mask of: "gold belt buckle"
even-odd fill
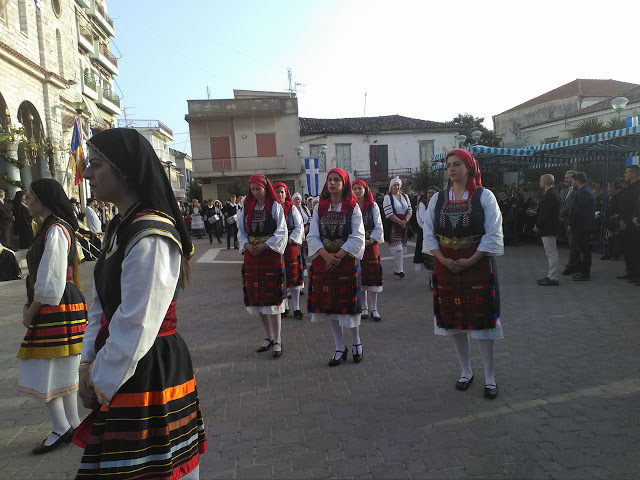
[[[344,245],[345,241],[341,239],[333,239],[335,240],[327,239],[323,239],[322,241],[325,248],[325,249],[330,250],[338,250]]]
[[[249,239],[249,243],[255,246],[266,242],[267,241],[269,237],[267,236],[262,237],[258,237],[250,236]]]
[[[459,250],[467,248],[473,244],[474,237],[470,237],[458,238],[456,237],[450,238],[442,236],[439,236],[440,241],[438,242],[442,245],[447,248],[451,248],[455,250]]]

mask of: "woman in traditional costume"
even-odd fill
[[[469,336],[477,340],[483,362],[485,378],[484,396],[490,399],[497,397],[498,391],[494,375],[494,340],[503,338],[500,316],[500,302],[494,256],[503,254],[502,216],[497,202],[491,190],[482,188],[480,167],[476,160],[468,151],[456,149],[448,153],[446,162],[450,180],[448,188],[433,196],[428,206],[424,227],[424,237],[423,252],[435,256],[435,268],[432,278],[434,301],[434,329],[436,334],[452,338],[461,368],[461,375],[456,385],[457,390],[467,390],[474,378],[470,360]]]
[[[407,227],[413,213],[410,201],[407,195],[401,193],[402,182],[399,177],[395,177],[390,182],[388,194],[384,196],[383,206],[385,218],[391,222],[388,238],[390,251],[393,255],[394,259],[394,274],[402,278],[405,276],[403,268],[403,256],[406,252],[407,236]]]
[[[304,239],[304,229],[303,220],[299,210],[293,204],[287,185],[281,182],[278,182],[273,185],[278,201],[283,207],[288,233],[288,240],[284,255],[284,259],[286,271],[287,293],[287,297],[291,297],[294,311],[294,317],[298,319],[302,319],[304,315],[300,309],[300,294],[304,287],[304,268],[301,253],[301,246]],[[288,316],[290,307],[287,298],[283,315]]]
[[[362,308],[360,291],[359,262],[362,258],[365,250],[365,233],[360,209],[353,194],[348,173],[341,169],[335,168],[328,172],[327,179],[320,197],[319,204],[315,207],[308,236],[309,254],[312,263],[309,275],[308,311],[312,314],[312,322],[329,320],[333,332],[336,348],[335,353],[329,362],[329,366],[336,366],[347,359],[347,349],[345,345],[343,328],[347,329],[351,334],[353,359],[357,363],[363,359],[363,349],[359,332]]]
[[[303,270],[303,275],[308,276],[306,261],[308,254],[308,244],[306,240],[306,236],[308,235],[311,217],[311,213],[307,207],[302,200],[302,195],[299,193],[295,193],[292,197],[293,204],[299,211],[302,217],[304,229],[304,234],[303,241],[301,247],[301,255]],[[300,295],[304,295],[304,290],[300,290]]]
[[[160,479],[199,478],[199,456],[207,450],[203,419],[200,409],[195,377],[188,347],[177,331],[177,299],[189,276],[188,258],[192,256],[194,248],[165,172],[151,144],[134,129],[118,128],[100,132],[88,140],[89,165],[84,174],[97,198],[115,203],[119,212],[108,225],[101,253],[94,270],[93,303],[89,311],[89,322],[83,347],[80,371],[80,395],[86,408],[94,409],[74,435],[74,444],[85,448],[77,478]]]
[[[382,291],[383,279],[381,262],[378,245],[384,242],[384,231],[380,211],[366,182],[359,179],[353,182],[353,191],[362,214],[365,233],[365,251],[361,263],[362,303],[362,310],[361,319],[367,319],[369,311],[374,321],[380,321],[381,317],[377,309],[377,294]]]
[[[202,207],[197,199],[193,199],[193,208],[191,216],[191,232],[193,236],[199,239],[205,236],[205,226],[204,221],[202,215]]]
[[[43,454],[71,441],[74,429],[80,424],[77,408],[78,372],[84,332],[87,325],[87,309],[84,297],[79,289],[79,264],[75,236],[78,226],[71,204],[61,185],[53,179],[40,179],[31,183],[27,203],[31,216],[43,218],[43,222],[27,254],[29,273],[26,284],[28,300],[23,312],[23,323],[28,329],[17,356],[20,360],[18,383],[18,391],[44,402],[53,423],[53,429],[50,435],[33,450],[33,454]]]
[[[416,245],[413,262],[416,271],[421,271],[424,267],[428,270],[433,270],[433,256],[423,254],[422,247],[424,240],[424,234],[423,230],[425,225],[427,209],[429,202],[435,193],[439,192],[441,190],[436,186],[432,185],[427,188],[426,194],[419,197],[417,204],[416,220],[418,227],[416,238]]]
[[[34,235],[31,215],[25,201],[25,192],[21,191],[18,191],[15,196],[13,204],[14,230],[14,234],[19,235],[19,249],[28,249],[33,241]]]
[[[239,247],[244,256],[242,272],[245,305],[248,312],[260,315],[266,335],[265,340],[256,352],[263,352],[273,348],[273,357],[282,356],[281,328],[281,314],[285,311],[286,287],[284,255],[288,240],[287,225],[283,209],[279,202],[271,183],[262,173],[249,177],[249,191],[244,201],[244,208],[238,212],[238,233]]]

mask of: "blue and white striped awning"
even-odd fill
[[[478,159],[493,157],[531,157],[533,154],[531,147],[519,148],[490,147],[478,145],[464,147],[463,149],[469,151]],[[438,154],[433,156],[431,162],[444,162],[445,159],[448,152]]]

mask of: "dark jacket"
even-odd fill
[[[536,224],[541,237],[559,235],[561,232],[560,216],[561,198],[559,194],[553,186],[545,192],[539,204],[537,212],[537,219]]]
[[[619,205],[619,214],[621,219],[628,225],[629,225],[633,216],[633,212],[640,197],[640,179],[629,185],[622,193]]]
[[[569,225],[574,232],[579,233],[590,233],[594,231],[595,223],[595,200],[594,195],[591,189],[588,185],[586,185],[576,192],[570,214],[569,219]]]
[[[9,209],[4,202],[0,202],[0,230],[7,230],[12,226],[13,220],[12,212]]]
[[[570,188],[569,192],[565,192],[563,197],[561,197],[561,201],[560,218],[566,222],[568,222],[573,204],[575,200],[576,190],[572,188]]]

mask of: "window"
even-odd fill
[[[351,171],[351,144],[336,144],[336,157],[337,167],[349,172]]]
[[[276,134],[256,134],[257,152],[257,157],[271,157],[277,155],[276,150]]]
[[[28,28],[27,13],[26,0],[18,0],[18,9],[20,29],[23,34],[28,34]]]
[[[420,166],[425,162],[430,162],[434,154],[434,140],[426,140],[424,141],[419,141]]]
[[[7,10],[8,8],[7,1],[4,2],[0,1],[0,22],[2,22],[6,23],[7,21]]]
[[[59,29],[56,29],[57,57],[58,55],[58,68],[60,76],[64,77],[64,59],[62,49],[62,43],[61,34]]]
[[[211,184],[211,178],[204,178],[203,181],[204,184]]]
[[[319,171],[322,172],[326,171],[326,160],[321,148],[325,145],[319,144],[317,145],[310,145],[310,158],[319,158]]]
[[[210,137],[211,152],[212,158],[212,167],[214,171],[232,170],[231,162],[230,141],[228,136],[224,137]]]
[[[61,8],[61,4],[60,0],[52,0],[52,7],[56,17],[60,18],[62,13]]]

